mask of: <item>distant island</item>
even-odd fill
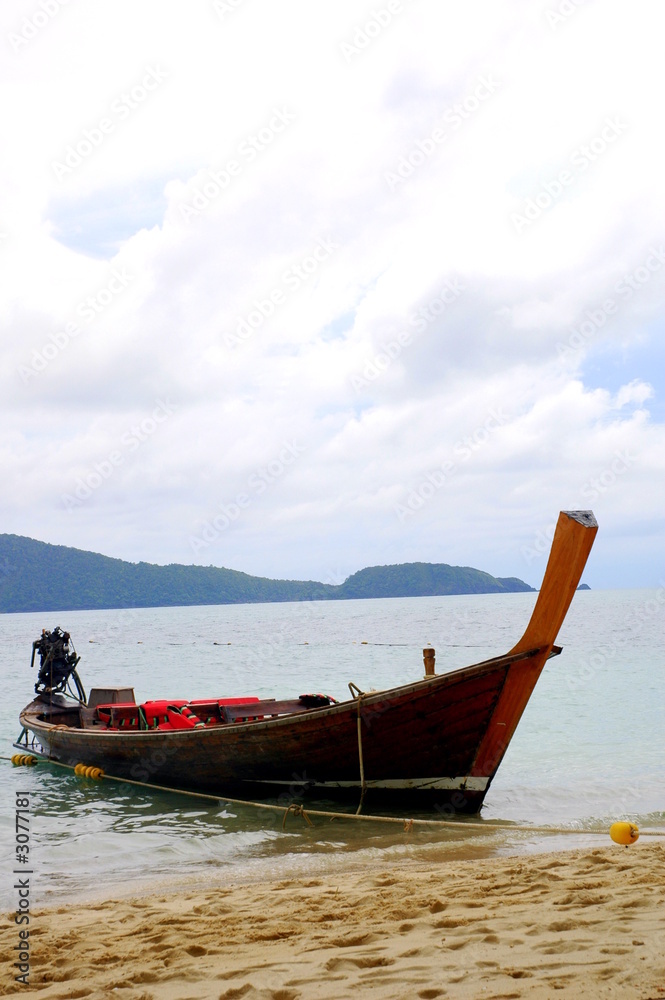
[[[532,587],[517,578],[496,578],[477,569],[429,563],[411,563],[365,568],[351,575],[339,586],[312,581],[275,580],[252,576],[238,571],[209,566],[171,564],[164,566],[142,562],[134,563],[70,547],[55,545],[12,534],[0,534],[0,613],[231,604],[521,592],[534,591]]]

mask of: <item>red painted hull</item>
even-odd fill
[[[223,796],[224,792],[249,797],[268,792],[278,795],[286,789],[296,795],[307,789],[311,794],[358,797],[361,790],[360,757],[362,753],[367,794],[373,800],[450,804],[458,812],[478,811],[506,746],[482,773],[474,773],[474,763],[510,670],[519,664],[540,672],[544,650],[529,655],[507,656],[400,687],[328,707],[262,721],[191,730],[164,732],[151,730],[128,733],[93,730],[58,723],[59,714],[50,722],[42,718],[48,703],[38,699],[25,709],[20,719],[52,759],[72,765],[79,762],[104,768],[106,774],[178,788],[205,790]],[[359,746],[358,713],[361,721]]]

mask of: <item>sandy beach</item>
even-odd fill
[[[665,844],[643,840],[628,849],[616,846],[478,861],[375,866],[363,872],[337,873],[329,877],[204,886],[32,911],[30,926],[30,985],[13,982],[17,929],[10,914],[2,929],[3,992],[57,999],[118,997],[127,1000],[299,1000],[325,1000],[358,996],[385,998],[485,998],[489,1000],[517,1000],[522,997],[654,1000],[665,997]]]

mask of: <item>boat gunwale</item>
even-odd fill
[[[358,705],[370,707],[388,700],[419,692],[428,687],[444,688],[467,679],[471,680],[520,661],[526,660],[542,653],[545,647],[537,647],[516,653],[509,653],[444,673],[425,677],[417,681],[378,691],[363,692],[361,698],[347,699],[332,705],[312,708],[304,711],[248,722],[237,722],[202,728],[175,730],[146,729],[133,731],[127,730],[90,729],[45,721],[39,718],[42,712],[27,712],[37,699],[23,709],[19,718],[20,724],[34,732],[38,730],[49,735],[55,731],[96,739],[101,736],[108,737],[130,737],[132,742],[157,738],[161,741],[182,738],[209,739],[211,734],[255,732],[287,725],[292,726],[314,717],[318,719],[354,711]],[[553,645],[549,651],[548,658],[561,653],[561,647]]]

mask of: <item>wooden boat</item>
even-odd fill
[[[560,513],[541,590],[525,634],[507,654],[443,674],[434,673],[433,650],[425,650],[426,677],[379,693],[352,690],[353,697],[339,704],[323,696],[307,696],[287,701],[218,698],[204,702],[149,702],[136,706],[132,689],[93,689],[87,704],[84,695],[78,701],[57,691],[52,668],[35,699],[21,713],[22,732],[16,746],[23,750],[36,747],[46,758],[72,765],[81,763],[102,768],[106,774],[165,786],[252,798],[286,792],[295,799],[307,792],[318,797],[344,795],[393,805],[403,801],[452,813],[478,812],[547,659],[562,652],[554,643],[576,589],[598,528],[591,511],[569,511]],[[78,659],[71,653],[63,671],[74,672]]]

